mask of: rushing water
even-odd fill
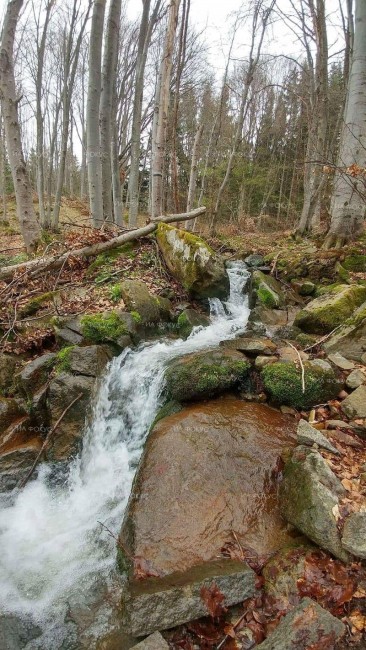
[[[95,402],[92,422],[85,433],[82,453],[70,467],[67,484],[56,486],[49,481],[47,465],[42,466],[38,478],[30,483],[9,504],[5,499],[0,515],[0,607],[3,612],[29,617],[44,629],[43,641],[28,647],[58,650],[62,645],[62,640],[67,632],[64,622],[70,597],[77,602],[78,593],[85,593],[95,582],[95,577],[113,574],[115,563],[115,542],[97,522],[102,522],[111,530],[118,534],[137,465],[146,435],[158,409],[164,381],[164,371],[169,361],[182,355],[218,345],[220,341],[233,338],[245,329],[249,313],[247,299],[243,292],[249,274],[242,262],[232,262],[228,269],[231,290],[229,300],[223,304],[217,299],[211,300],[211,325],[195,328],[187,340],[168,340],[144,344],[134,350],[128,349],[110,363]]]

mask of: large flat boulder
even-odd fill
[[[266,405],[247,403],[229,396],[203,404],[192,405],[159,421],[148,438],[145,449],[135,480],[121,531],[121,540],[129,556],[144,558],[160,576],[177,570],[184,571],[192,566],[215,558],[224,544],[232,539],[232,530],[236,532],[243,545],[254,547],[258,553],[270,551],[281,546],[287,535],[276,504],[276,485],[270,477],[283,450],[295,442],[294,421]]]
[[[324,648],[324,650],[334,648],[337,641],[342,638],[346,631],[346,627],[342,622],[309,598],[304,598],[299,605],[283,618],[274,632],[262,643],[258,646],[258,650],[310,650],[310,648]]]
[[[280,501],[281,511],[285,519],[320,547],[328,551],[342,561],[348,561],[349,557],[342,545],[337,523],[336,512],[339,501],[339,497],[345,493],[344,488],[318,451],[300,445],[287,462],[284,471],[284,476],[280,488]]]
[[[173,361],[166,371],[165,377],[167,393],[170,399],[178,402],[204,399],[209,398],[234,388],[242,383],[249,373],[250,365],[243,354],[235,350],[220,348],[188,355]]]
[[[170,628],[210,614],[203,595],[203,590],[209,590],[217,588],[224,596],[223,605],[227,607],[241,602],[255,593],[255,573],[245,563],[231,560],[222,560],[204,564],[182,573],[176,573],[160,578],[151,578],[146,581],[135,581],[130,583],[123,596],[122,603],[122,610],[123,622],[130,633],[137,637],[146,635],[156,631]]]
[[[294,325],[309,333],[320,334],[324,334],[332,332],[335,328],[343,324],[366,299],[366,287],[359,285],[338,285],[327,293],[316,298],[297,314]]]
[[[157,230],[157,240],[159,247],[169,271],[183,286],[193,299],[204,299],[212,297],[225,298],[229,295],[229,279],[225,267],[223,259],[213,251],[203,239],[186,231],[164,224],[160,223]]]

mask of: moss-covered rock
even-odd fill
[[[222,349],[223,350],[213,350],[192,354],[173,362],[166,372],[166,390],[170,399],[178,402],[203,399],[211,397],[233,388],[241,384],[247,376],[250,368],[250,364],[241,353],[234,351]]]
[[[116,342],[123,336],[129,334],[129,331],[123,319],[115,312],[111,312],[107,314],[96,314],[86,315],[81,318],[80,323],[82,334],[85,339],[93,343],[101,343]]]
[[[291,458],[285,465],[283,481],[280,486],[280,502],[281,512],[285,519],[322,548],[328,551],[341,560],[348,561],[348,555],[342,546],[334,509],[338,504],[338,498],[346,492],[341,484],[318,451],[301,446],[296,448]]]
[[[341,385],[331,367],[327,364],[324,368],[314,362],[308,361],[304,363],[305,373],[305,391],[303,391],[302,384],[302,373],[301,369],[297,363],[280,362],[268,365],[264,368],[261,374],[265,390],[276,404],[285,405],[296,408],[310,408],[316,404],[322,403],[337,396],[339,392]]]
[[[322,345],[327,353],[334,352],[339,352],[347,358],[357,361],[361,361],[362,357],[366,350],[366,301],[358,308],[350,318],[346,320],[342,326]]]
[[[0,353],[0,395],[5,397],[13,393],[14,389],[14,378],[17,368],[19,364],[19,359],[14,355],[4,353]]]
[[[293,324],[308,333],[325,334],[330,332],[340,325],[353,314],[356,309],[366,300],[366,287],[358,285],[338,285],[312,301],[302,310],[298,313]]]
[[[146,326],[153,326],[162,321],[170,321],[171,305],[170,300],[151,295],[145,283],[140,281],[126,280],[120,286],[122,297],[127,309],[134,314],[135,320]]]
[[[29,317],[37,313],[41,309],[48,304],[52,303],[53,300],[57,293],[58,292],[48,292],[41,295],[35,297],[26,302],[26,304],[20,309],[19,314],[22,317]]]
[[[355,272],[366,272],[366,255],[358,253],[354,253],[347,256],[342,263],[343,268],[348,271]]]
[[[258,270],[255,270],[252,275],[251,282],[251,294],[250,301],[253,308],[257,303],[269,309],[278,309],[283,306],[284,306],[285,302],[284,296],[279,282],[272,277]]]
[[[175,228],[166,224],[160,223],[157,232],[157,241],[166,264],[172,274],[183,286],[194,299],[203,299],[211,297],[226,298],[229,292],[229,279],[222,258],[215,253],[203,239],[186,231]]]
[[[203,326],[207,326],[210,322],[208,317],[200,313],[193,309],[184,309],[179,316],[177,322],[178,327],[180,336],[187,338],[191,333],[194,327]]]
[[[24,394],[29,399],[43,386],[48,382],[51,373],[54,366],[57,361],[57,355],[53,353],[47,353],[38,357],[27,363],[19,374],[16,379],[19,387]]]

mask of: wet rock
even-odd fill
[[[191,308],[182,310],[178,318],[177,324],[179,329],[179,334],[185,338],[187,338],[191,333],[194,327],[201,326],[205,327],[205,326],[209,325],[210,321],[208,317]]]
[[[304,578],[306,561],[316,549],[316,547],[306,542],[305,538],[302,538],[298,545],[288,548],[282,549],[267,562],[263,569],[263,576],[265,580],[264,588],[267,596],[275,602],[280,610],[282,606],[286,612],[290,602],[293,605],[298,603],[301,599],[298,586],[298,580]]]
[[[249,267],[254,268],[263,266],[265,263],[264,257],[260,254],[256,253],[252,254],[251,254],[244,259],[245,264]]]
[[[307,650],[312,646],[322,647],[326,648],[327,639],[331,638],[333,644],[340,639],[345,634],[346,628],[342,622],[309,598],[304,598],[299,605],[283,618],[274,632],[262,643],[258,646],[258,650]]]
[[[33,438],[23,445],[16,446],[0,454],[0,492],[10,491],[20,484],[20,483],[27,475],[37,457],[42,445],[41,439]]]
[[[278,309],[285,305],[285,301],[282,289],[280,283],[271,276],[265,274],[258,270],[255,270],[252,275],[251,282],[250,303],[253,308],[257,303],[269,309]]]
[[[225,597],[223,604],[227,607],[241,602],[255,593],[255,573],[244,563],[231,560],[223,560],[204,564],[182,573],[175,573],[162,578],[151,578],[147,581],[137,581],[130,583],[122,599],[123,607],[123,617],[126,628],[136,637],[146,635],[156,631],[173,627],[209,614],[206,604],[202,598],[201,593],[202,588],[211,589],[215,584]]]
[[[284,473],[284,477],[280,487],[280,500],[281,512],[285,519],[322,548],[328,551],[341,560],[348,561],[348,555],[342,546],[334,510],[338,503],[338,499],[345,491],[341,483],[318,452],[300,445],[294,452],[291,459],[286,462]]]
[[[341,406],[342,410],[348,418],[366,418],[366,385],[361,385],[354,391],[343,401]]]
[[[247,403],[228,396],[205,404],[192,405],[179,412],[159,421],[148,438],[145,449],[135,480],[121,531],[121,541],[129,556],[144,558],[158,574],[163,575],[176,570],[183,571],[196,564],[214,559],[224,544],[231,539],[233,529],[244,547],[254,547],[258,553],[266,553],[278,548],[288,540],[284,524],[279,516],[275,480],[270,478],[283,450],[295,443],[294,422],[266,405]]]
[[[57,428],[57,431],[51,440],[47,449],[47,459],[54,461],[69,460],[78,450],[80,446],[84,429],[85,419],[87,413],[95,383],[95,379],[92,377],[70,375],[64,372],[60,372],[50,383],[47,402],[51,427],[55,424],[69,404],[81,393],[82,397],[77,401],[65,415]]]
[[[366,512],[357,512],[351,514],[346,518],[342,535],[342,545],[347,551],[359,558],[366,559]]]
[[[16,356],[4,353],[0,353],[0,395],[7,396],[12,390],[15,375],[17,367],[19,364],[19,360]]]
[[[276,352],[277,348],[276,344],[269,338],[252,338],[247,336],[245,337],[240,337],[236,339],[223,342],[221,345],[228,349],[233,349],[245,353],[249,356],[266,355],[271,356]]]
[[[152,635],[145,639],[145,640],[134,646],[135,650],[169,650],[169,647],[167,643],[159,632],[157,632]]]
[[[221,348],[187,355],[173,362],[166,370],[166,388],[169,399],[179,402],[203,399],[211,397],[234,388],[242,383],[247,376],[250,368],[250,364],[241,353],[234,350],[227,350]]]
[[[126,280],[120,284],[122,297],[127,309],[138,317],[140,317],[140,322],[144,325],[154,325],[158,323],[162,320],[162,315],[158,299],[155,296],[151,295],[146,284],[140,281],[130,280]]]
[[[157,230],[157,240],[159,247],[169,271],[183,286],[193,299],[204,299],[212,297],[227,298],[229,291],[229,279],[225,267],[223,259],[212,250],[204,240],[190,233],[168,225],[160,223]]]
[[[353,370],[355,367],[354,362],[350,361],[338,353],[328,354],[328,359],[335,365],[342,370]]]
[[[94,378],[99,377],[112,357],[110,350],[107,346],[95,345],[94,346],[74,347],[68,350],[68,352],[64,361],[67,367],[67,371],[76,375],[83,375]]]
[[[46,353],[27,363],[21,372],[18,377],[18,382],[25,395],[30,398],[47,382],[57,359],[57,355],[54,353]]]
[[[298,424],[297,433],[297,440],[300,445],[307,445],[312,446],[314,444],[331,452],[338,455],[339,452],[329,441],[322,433],[310,425],[307,421],[302,419]]]
[[[270,327],[279,327],[286,326],[291,319],[288,314],[287,310],[282,309],[272,309],[268,308],[261,304],[257,304],[252,310],[249,317],[249,323],[256,322],[262,323],[264,325]]]
[[[349,375],[346,380],[346,384],[349,389],[354,390],[360,386],[366,381],[366,377],[364,373],[360,370],[358,369],[354,369]]]
[[[0,397],[0,433],[10,426],[12,423],[20,418],[24,415],[24,411],[14,399],[8,398]]]
[[[267,366],[262,370],[261,377],[263,381],[265,390],[275,403],[296,408],[310,408],[316,404],[322,403],[334,398],[338,395],[341,385],[335,373],[330,367],[323,367],[311,361],[304,361],[305,377],[305,391],[303,391],[302,380],[302,372],[299,363],[281,361]]]
[[[4,614],[0,616],[0,647],[4,650],[21,650],[26,647],[28,643],[42,635],[42,630],[32,622],[13,615]]]
[[[325,334],[330,332],[337,327],[343,324],[346,319],[350,317],[353,313],[366,299],[366,287],[358,285],[339,285],[331,291],[313,300],[303,309],[298,313],[295,319],[294,324],[299,327],[305,332],[319,334]]]

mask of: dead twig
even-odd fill
[[[221,650],[229,639],[233,637],[228,634],[227,633],[220,643],[216,646],[216,650]],[[241,623],[245,618],[248,613],[247,609],[243,614],[235,623],[232,627],[232,628],[234,632]]]
[[[66,408],[61,415],[55,424],[50,430],[47,435],[41,448],[30,470],[24,480],[19,484],[19,489],[25,488],[24,487],[32,475],[43,453],[48,445],[50,440],[52,436],[63,419],[67,413],[71,408],[83,395],[83,393],[80,393]]]
[[[304,394],[306,389],[305,384],[305,370],[304,366],[300,353],[294,345],[288,341],[286,341],[287,344],[293,349],[294,349],[297,354],[301,368],[302,376],[302,391]]]
[[[316,347],[331,337],[337,330],[341,328],[343,324],[341,324],[335,328],[329,333],[320,339],[315,343],[311,345],[306,347],[303,351],[306,352]]]

